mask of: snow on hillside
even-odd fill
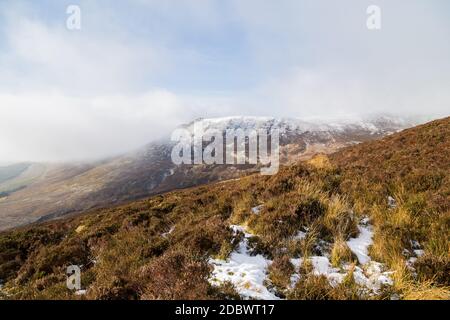
[[[248,246],[248,239],[255,236],[247,232],[245,228],[241,226],[231,225],[235,235],[239,232],[243,232],[244,236],[238,247],[230,256],[228,260],[210,259],[210,262],[214,269],[211,276],[210,281],[213,285],[219,285],[225,282],[230,282],[234,285],[237,292],[244,298],[249,299],[272,300],[280,298],[273,292],[268,290],[265,285],[267,277],[267,268],[273,262],[260,255],[252,255]],[[368,249],[372,242],[373,232],[368,220],[364,218],[359,226],[360,234],[355,238],[351,238],[347,243],[353,253],[357,256],[359,264],[355,265],[349,264],[345,264],[337,268],[332,266],[328,255],[307,257],[313,266],[313,274],[326,277],[332,286],[340,284],[351,272],[356,283],[369,294],[377,294],[383,286],[391,286],[393,283],[391,276],[392,272],[386,271],[384,265],[378,262],[372,261],[368,254]],[[291,259],[291,262],[294,266],[298,271],[304,261],[304,257]],[[291,288],[293,288],[301,276],[297,271],[291,277]],[[299,238],[303,238],[306,234],[303,232],[299,231]]]
[[[252,234],[247,233],[243,227],[234,225],[231,227],[236,234],[238,231],[244,233],[244,238],[240,243],[236,251],[232,253],[227,261],[213,259],[209,262],[215,267],[210,280],[212,284],[218,284],[226,282],[232,282],[239,294],[248,299],[272,300],[279,299],[264,286],[264,282],[266,278],[266,269],[272,262],[261,255],[256,255],[252,256],[249,251],[248,244],[248,238],[252,237]]]
[[[326,276],[332,285],[337,285],[343,281],[350,271],[352,271],[355,282],[359,285],[366,289],[371,293],[376,294],[380,290],[382,286],[388,286],[393,284],[391,277],[392,272],[386,271],[384,266],[380,263],[371,260],[368,254],[368,249],[372,242],[373,233],[372,228],[369,224],[367,219],[363,219],[359,226],[360,234],[355,238],[351,238],[347,243],[350,249],[358,257],[359,265],[354,266],[346,264],[338,268],[333,268],[327,256],[313,256],[309,258],[314,268],[314,274]],[[297,259],[292,259],[291,261],[297,269],[302,265],[304,259],[301,258]],[[293,275],[293,285],[299,277],[298,275]]]
[[[295,133],[312,132],[342,132],[348,130],[362,130],[374,134],[389,131],[396,131],[410,126],[416,123],[412,120],[398,117],[383,115],[385,116],[376,116],[363,118],[351,117],[340,119],[326,119],[328,120],[311,119],[305,120],[297,118],[282,118],[239,116],[204,119],[199,119],[186,126],[189,130],[193,129],[194,124],[201,124],[205,131],[209,129],[223,131],[229,129],[240,129],[244,130],[255,129],[270,129],[275,128],[279,129],[281,134],[285,134],[291,132]]]
[[[370,261],[370,257],[368,255],[368,248],[372,243],[372,237],[373,233],[368,223],[367,219],[362,221],[361,226],[358,226],[360,233],[357,238],[351,238],[347,243],[348,246],[353,253],[357,256],[359,263],[364,265]]]

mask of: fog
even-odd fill
[[[191,0],[171,1],[133,0],[122,3],[100,0],[72,1],[21,1],[3,0],[0,4],[0,163],[19,161],[67,161],[100,158],[132,150],[169,133],[176,126],[199,117],[214,117],[238,115],[311,118],[347,117],[354,114],[391,113],[408,116],[417,114],[438,117],[450,115],[450,2],[443,0],[417,0],[377,1],[353,0],[334,1],[318,0],[267,1],[247,0]],[[81,13],[81,30],[69,30],[66,26],[68,4],[80,5]],[[381,30],[369,30],[366,25],[368,6],[374,4],[381,8]]]

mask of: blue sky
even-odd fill
[[[0,160],[62,160],[102,156],[135,148],[165,134],[178,124],[199,117],[243,115],[286,117],[347,117],[357,114],[384,112],[412,114],[448,115],[450,99],[450,2],[443,0],[369,0],[286,0],[278,1],[238,0],[175,0],[171,1],[141,0],[118,1],[104,0],[0,0]],[[72,31],[66,29],[66,7],[73,4],[81,7],[82,30]],[[366,26],[366,8],[373,3],[381,8],[382,28],[378,31],[369,31]]]

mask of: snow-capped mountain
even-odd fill
[[[253,117],[249,116],[238,116],[206,119],[200,118],[183,127],[192,129],[193,125],[200,122],[205,130],[209,129],[213,129],[222,131],[230,129],[241,129],[245,130],[252,129],[268,129],[276,128],[283,134],[287,135],[293,133],[299,134],[307,132],[343,132],[351,130],[359,130],[369,132],[373,134],[382,133],[398,130],[421,122],[418,118],[405,118],[387,115],[377,115],[376,116],[345,118],[337,118],[325,120],[321,119],[309,119],[309,120],[294,118]]]

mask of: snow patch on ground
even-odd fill
[[[373,232],[370,225],[359,225],[358,228],[360,232],[359,236],[356,238],[351,238],[347,243],[348,246],[353,253],[357,256],[359,263],[363,265],[368,263],[371,260],[368,254],[368,248],[372,243]]]
[[[309,259],[313,267],[313,274],[319,276],[323,275],[327,277],[331,285],[336,285],[342,282],[346,274],[344,273],[340,273],[340,270],[332,267],[328,257],[324,256],[313,256],[309,258]],[[291,262],[297,270],[300,268],[304,260],[302,257],[297,259],[291,259]],[[291,277],[291,285],[294,286],[296,282],[300,279],[300,275],[296,274]]]
[[[236,236],[239,231],[245,235],[236,250],[231,254],[227,261],[215,259],[210,259],[210,263],[214,268],[210,281],[214,286],[226,282],[231,282],[235,287],[238,293],[244,298],[251,299],[273,300],[279,298],[264,285],[267,277],[267,267],[273,262],[260,255],[252,255],[248,245],[248,239],[254,236],[246,231],[245,227],[232,224],[231,228]],[[371,260],[368,254],[368,248],[372,243],[373,232],[368,220],[364,218],[359,226],[360,234],[355,238],[350,239],[347,243],[358,259],[359,265],[344,264],[337,268],[332,266],[328,254],[320,256],[312,256],[308,258],[312,265],[314,275],[325,276],[333,287],[343,282],[347,275],[352,272],[356,283],[367,290],[371,294],[377,294],[383,286],[394,285],[391,276],[392,272],[386,271],[384,265]],[[305,258],[295,258],[290,261],[298,271],[291,276],[291,287],[293,289],[302,276],[299,270]],[[307,234],[300,230],[294,238],[303,239]]]
[[[342,282],[351,270],[353,270],[353,276],[356,283],[361,286],[366,288],[376,294],[383,286],[394,285],[390,276],[393,272],[385,271],[383,264],[371,260],[368,254],[368,248],[372,243],[373,232],[371,227],[368,222],[368,219],[363,219],[359,227],[360,234],[355,238],[351,238],[347,243],[352,252],[357,256],[360,266],[354,266],[347,264],[343,265],[339,268],[333,268],[327,256],[313,256],[309,258],[313,267],[313,274],[320,275],[326,276],[332,286],[336,286]],[[296,259],[291,259],[291,262],[298,270],[303,262],[303,257]],[[293,287],[300,278],[300,275],[294,274],[291,278],[291,286]]]
[[[214,268],[210,282],[214,285],[219,285],[227,281],[233,283],[238,293],[245,298],[251,298],[265,300],[275,300],[280,299],[267,289],[264,284],[266,277],[266,269],[272,262],[261,255],[256,255],[252,256],[249,251],[248,240],[252,235],[246,232],[245,227],[233,225],[231,227],[236,234],[239,231],[244,233],[244,238],[239,244],[237,250],[232,253],[227,261],[215,259],[211,259],[210,262]]]
[[[307,234],[307,233],[302,231],[298,231],[296,235],[292,238],[295,240],[301,240],[305,238]]]
[[[257,215],[260,214],[261,208],[262,210],[263,205],[258,205],[260,206],[254,207],[251,209],[252,213]]]
[[[419,258],[425,254],[425,252],[422,248],[420,244],[417,240],[411,240],[410,242],[411,244],[412,252],[409,250],[405,248],[403,252],[403,255],[407,258],[408,258],[406,262],[407,267],[415,274],[415,264],[418,259]]]
[[[393,285],[393,282],[390,276],[393,272],[384,271],[384,266],[380,263],[371,261],[364,266],[358,266],[344,265],[340,268],[333,268],[327,256],[313,256],[309,258],[314,268],[313,274],[319,276],[326,276],[332,286],[337,286],[342,282],[351,270],[353,270],[353,276],[356,283],[374,293],[378,293],[382,286]],[[291,259],[291,262],[297,270],[303,262],[302,258],[297,259]],[[300,275],[294,274],[291,278],[291,286],[294,287],[296,282],[300,279]]]

